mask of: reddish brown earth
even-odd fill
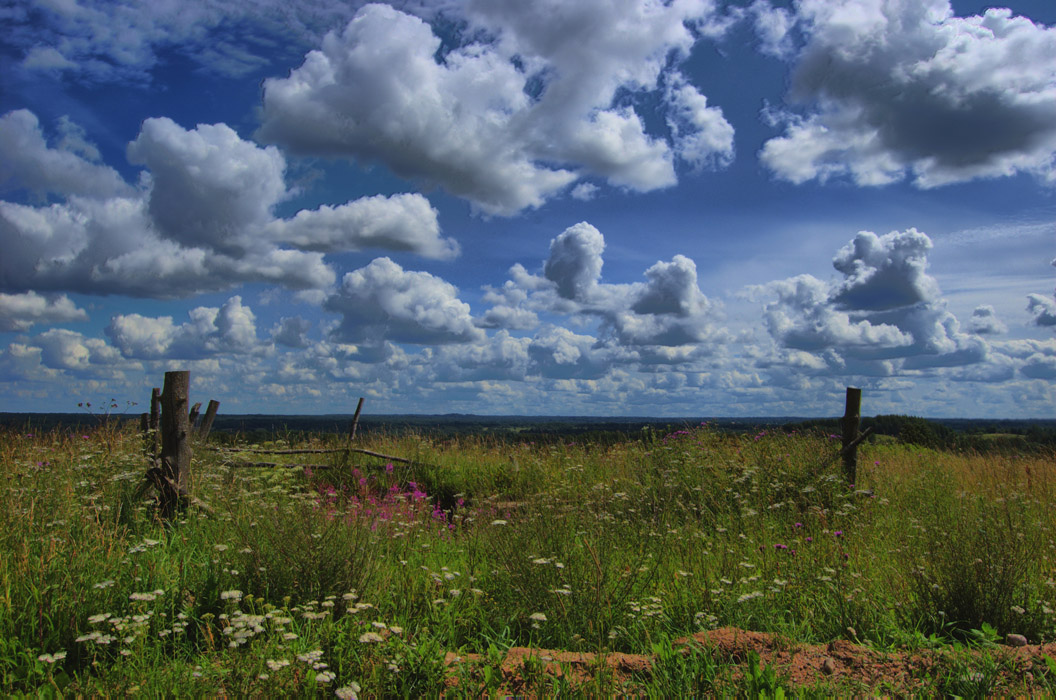
[[[875,693],[886,695],[907,695],[934,690],[938,680],[951,674],[963,674],[966,667],[986,654],[997,663],[992,691],[1000,695],[1032,694],[1032,688],[1043,689],[1036,683],[1047,670],[1044,657],[1056,658],[1056,644],[994,647],[986,650],[964,650],[878,651],[842,639],[823,645],[796,644],[775,635],[730,628],[721,628],[678,640],[676,648],[695,643],[708,650],[721,666],[731,670],[725,681],[740,677],[748,667],[749,653],[756,652],[761,669],[772,665],[788,686],[795,688],[822,685],[844,689],[850,694]],[[563,679],[573,686],[588,685],[599,671],[610,677],[614,686],[633,693],[638,685],[651,675],[653,656],[612,653],[608,655],[516,647],[510,649],[502,662],[502,691],[521,696],[532,696],[532,675]],[[484,663],[479,655],[448,653],[445,663],[452,669],[458,667],[471,673]],[[458,685],[458,679],[452,676],[449,686]]]

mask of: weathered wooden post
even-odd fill
[[[201,402],[196,402],[191,408],[189,413],[188,420],[190,430],[193,431],[195,427],[198,420],[199,415],[201,406]]]
[[[360,397],[358,401],[357,405],[350,428],[349,435],[349,442],[351,443],[355,438],[358,427],[359,420],[364,401],[364,397]]]
[[[162,410],[161,419],[162,440],[160,474],[165,487],[161,489],[162,495],[162,512],[170,516],[178,504],[181,494],[185,492],[185,484],[189,473],[191,457],[191,447],[188,423],[188,411],[189,371],[171,371],[165,373],[164,387],[161,397]]]
[[[219,402],[215,400],[210,400],[201,424],[198,430],[198,438],[203,441],[208,437],[219,406]]]
[[[855,484],[857,469],[857,446],[860,442],[858,431],[860,424],[861,388],[847,387],[846,392],[846,404],[845,413],[842,422],[842,452],[844,469],[849,484]]]
[[[150,405],[149,429],[156,431],[159,429],[159,421],[161,402],[162,389],[155,386],[152,390]]]

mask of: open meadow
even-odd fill
[[[612,443],[532,444],[473,438],[369,437],[355,446],[412,460],[406,463],[349,452],[266,456],[230,449],[231,439],[195,445],[190,491],[209,508],[190,506],[166,522],[147,494],[135,497],[149,465],[143,437],[129,426],[107,423],[87,432],[7,430],[0,435],[0,687],[3,694],[115,696],[133,692],[187,696],[462,696],[638,693],[651,696],[906,693],[974,695],[1056,692],[1056,591],[1056,477],[1053,456],[986,456],[929,450],[891,440],[862,444],[857,484],[847,485],[837,459],[838,436],[773,431],[731,435],[703,426]],[[341,449],[344,437],[319,435],[252,447]],[[317,466],[246,468],[236,464],[259,459]]]

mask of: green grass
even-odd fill
[[[327,456],[332,470],[234,469],[223,460],[250,458],[198,448],[193,465],[192,491],[214,509],[212,515],[190,508],[172,523],[161,520],[150,501],[131,498],[147,468],[140,436],[104,426],[89,434],[0,435],[0,692],[112,696],[131,691],[196,695],[349,695],[434,695],[448,676],[467,694],[496,692],[503,686],[498,661],[509,647],[654,654],[657,666],[633,688],[621,688],[601,667],[586,692],[602,695],[630,691],[659,697],[692,693],[791,693],[780,676],[757,665],[735,676],[705,649],[675,654],[674,641],[705,629],[729,625],[817,643],[850,636],[878,647],[983,644],[1015,631],[1036,642],[1056,637],[1056,574],[1053,564],[1056,494],[1052,458],[963,456],[885,442],[860,448],[859,482],[852,491],[829,460],[839,441],[805,434],[726,435],[703,428],[614,445],[520,445],[470,438],[433,442],[420,437],[378,438],[362,447],[415,460],[415,466]],[[929,681],[934,692],[994,692],[995,666],[973,667],[965,660]],[[568,691],[567,679],[532,676],[523,687],[545,694]],[[443,665],[446,652],[483,655],[474,669]]]

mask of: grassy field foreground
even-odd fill
[[[374,440],[359,446],[415,460],[414,466],[343,454],[331,456],[332,469],[235,469],[224,462],[252,457],[196,447],[192,491],[214,509],[212,515],[190,508],[174,523],[161,522],[149,500],[132,500],[147,467],[142,438],[131,430],[104,426],[88,433],[9,431],[0,435],[0,692],[35,694],[322,695],[332,697],[439,694],[487,695],[509,686],[499,662],[510,647],[655,655],[653,670],[631,679],[607,676],[603,664],[582,691],[593,694],[774,693],[785,684],[773,671],[730,672],[705,649],[676,654],[675,640],[719,626],[779,634],[793,642],[818,643],[847,639],[879,649],[940,647],[983,651],[918,681],[926,691],[1022,692],[999,684],[986,648],[1013,632],[1035,643],[1056,639],[1056,572],[1053,567],[1056,494],[1053,457],[970,457],[894,444],[864,445],[860,451],[859,483],[849,488],[833,461],[840,442],[830,436],[772,433],[729,435],[701,427],[612,446],[500,444],[469,438],[441,443],[413,437]],[[543,695],[566,691],[570,682],[526,663],[522,687]],[[1042,670],[1029,688],[1056,691],[1056,678]],[[828,686],[822,678],[813,691],[854,693],[869,689]],[[447,652],[479,659],[473,664],[444,663]]]

